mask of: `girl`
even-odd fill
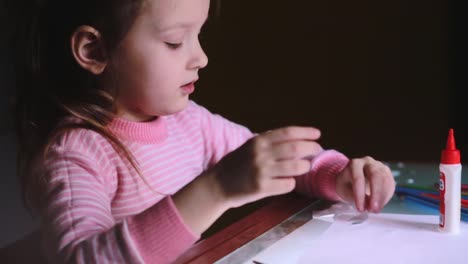
[[[316,141],[320,136],[319,130],[309,127],[288,127],[254,135],[247,129],[210,112],[188,98],[194,91],[199,71],[207,65],[208,60],[199,43],[198,35],[208,16],[210,0],[82,0],[71,3],[63,0],[47,0],[36,4],[29,17],[23,41],[26,45],[22,67],[24,75],[19,79],[22,89],[18,104],[19,170],[26,201],[41,217],[44,253],[50,262],[83,263],[169,263],[191,246],[210,225],[227,210],[269,196],[287,193],[295,189],[305,194],[333,200],[353,201],[358,209],[379,212],[393,195],[394,181],[389,169],[381,163],[369,157],[351,160],[333,150],[324,151]]]

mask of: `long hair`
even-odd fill
[[[4,0],[15,15],[17,20],[16,25],[17,31],[14,37],[17,50],[16,80],[17,94],[15,117],[18,143],[17,172],[21,187],[23,200],[26,206],[31,209],[38,206],[40,186],[45,183],[36,169],[44,162],[49,149],[57,137],[72,129],[81,128],[92,130],[106,138],[117,152],[127,159],[145,183],[153,190],[142,175],[132,154],[107,126],[115,117],[115,91],[102,89],[99,77],[81,68],[75,60],[70,45],[70,38],[79,26],[88,25],[99,31],[104,41],[105,53],[109,62],[115,61],[113,54],[135,21],[146,0],[81,0],[77,1],[63,0]],[[220,1],[212,1],[215,14],[219,17]],[[61,121],[71,116],[81,122],[66,123]],[[108,74],[112,82],[112,71]]]
[[[103,38],[108,61],[112,59],[112,54],[133,24],[138,15],[144,0],[81,0],[77,1],[61,0],[12,0],[16,8],[19,29],[15,35],[17,52],[16,79],[17,94],[16,111],[16,127],[18,143],[17,171],[25,204],[30,209],[37,205],[39,187],[43,182],[35,168],[43,163],[51,145],[58,136],[72,129],[81,128],[95,131],[105,137],[117,152],[127,158],[140,176],[142,176],[132,155],[122,143],[106,126],[115,118],[115,108],[113,91],[104,90],[99,84],[99,78],[80,67],[74,59],[69,42],[72,35],[79,26],[86,25],[92,26],[100,32]],[[67,123],[62,121],[68,117],[77,118],[80,122]]]

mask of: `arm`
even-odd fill
[[[395,182],[390,169],[381,162],[369,157],[354,159],[350,160],[342,154],[333,150],[330,150],[322,152],[312,160],[311,169],[308,173],[302,176],[296,177],[296,190],[304,194],[336,201],[341,201],[353,203],[360,212],[366,210],[377,213],[386,205],[394,193],[395,187]]]
[[[185,221],[195,232],[200,233],[207,229],[223,212],[232,207],[237,207],[249,202],[257,200],[266,196],[279,194],[290,191],[294,186],[294,180],[290,176],[299,174],[302,169],[308,170],[311,162],[305,161],[293,161],[289,164],[285,159],[280,163],[276,156],[285,155],[289,156],[293,151],[292,155],[304,156],[315,155],[320,146],[312,141],[319,137],[319,131],[309,128],[286,128],[280,129],[255,136],[246,128],[221,117],[192,102],[186,114],[191,114],[190,120],[198,120],[204,142],[206,156],[207,171],[174,195],[174,201]],[[274,176],[273,181],[269,180],[270,176]],[[275,165],[277,162],[282,164]]]
[[[295,185],[294,177],[310,170],[310,161],[303,159],[303,157],[314,155],[322,148],[312,140],[318,139],[319,131],[313,128],[287,127],[264,133],[252,138],[237,149],[227,154],[214,166],[193,181],[175,195],[174,200],[188,226],[197,232],[202,232],[208,227],[227,209],[240,206],[269,196],[282,194],[292,191]]]
[[[65,263],[168,263],[190,247],[199,237],[184,223],[171,198],[167,197],[140,214],[117,221],[113,218],[111,210],[111,198],[109,188],[111,179],[105,177],[110,172],[97,169],[96,163],[98,159],[79,153],[69,151],[60,153],[60,158],[49,160],[46,173],[47,186],[42,214],[42,218],[45,230],[46,254],[52,262]]]
[[[356,197],[363,195],[358,184],[351,184],[346,180],[350,178],[348,171],[353,171],[354,175],[352,179],[358,180],[363,175],[352,168],[356,161],[351,162],[342,154],[332,150],[326,151],[321,151],[321,147],[314,141],[320,137],[320,133],[317,129],[294,127],[282,128],[254,136],[245,128],[230,122],[217,115],[213,115],[203,108],[194,105],[194,109],[198,109],[201,116],[201,125],[208,159],[207,164],[211,165],[207,171],[185,187],[174,196],[174,200],[184,220],[195,232],[200,233],[205,230],[227,209],[240,206],[265,197],[290,192],[297,184],[297,190],[307,194],[334,200],[341,200],[349,198],[343,190],[352,185],[357,188]],[[387,197],[389,192],[380,191],[378,187],[382,183],[379,179],[393,179],[387,174],[376,175],[369,174],[375,187],[375,197]],[[371,162],[371,166],[380,164]],[[316,157],[311,160],[305,157]],[[384,188],[380,190],[390,190],[390,188]]]

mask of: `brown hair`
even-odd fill
[[[112,145],[115,150],[129,160],[132,166],[147,184],[140,172],[136,161],[130,152],[106,126],[115,118],[114,92],[105,90],[99,86],[99,77],[92,74],[82,68],[76,63],[69,45],[72,34],[79,26],[86,25],[94,27],[103,37],[108,61],[113,61],[112,55],[136,19],[145,0],[80,0],[76,1],[62,0],[10,0],[14,5],[19,22],[16,47],[18,48],[17,81],[18,92],[16,112],[16,126],[18,142],[17,169],[25,205],[31,209],[39,204],[39,186],[44,183],[35,169],[43,163],[51,145],[57,137],[72,129],[81,128],[92,130],[104,136]],[[76,117],[80,122],[71,124],[62,122],[67,117]],[[217,7],[213,11],[219,16],[219,1],[213,1]]]
[[[115,109],[114,98],[111,92],[102,89],[99,85],[99,78],[80,67],[75,61],[69,46],[71,36],[78,26],[87,25],[94,27],[101,33],[105,42],[106,53],[110,58],[113,52],[130,28],[138,15],[144,0],[81,0],[77,1],[57,0],[45,0],[41,1],[24,1],[17,4],[20,22],[20,29],[16,35],[18,52],[17,81],[18,92],[16,112],[16,125],[18,142],[17,171],[22,189],[23,199],[27,207],[32,208],[37,205],[39,187],[42,181],[39,175],[34,173],[44,160],[50,146],[58,136],[72,129],[81,128],[92,130],[102,135],[111,143],[115,150],[129,160],[131,164],[141,176],[135,160],[129,151],[107,127],[114,117]],[[79,123],[59,123],[69,116],[79,118]]]

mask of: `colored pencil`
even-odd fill
[[[437,188],[434,186],[423,186],[408,184],[398,184],[397,187],[399,187],[415,189],[423,191],[439,191],[438,186]]]
[[[439,202],[439,194],[436,192],[432,192],[415,190],[408,188],[397,188],[395,192],[398,195],[408,195],[427,200],[430,202],[436,203],[438,206]],[[463,198],[462,197],[461,202],[462,210],[468,210],[468,200]]]
[[[401,187],[415,189],[423,191],[439,191],[438,183],[435,183],[433,186],[429,187],[420,186],[416,185],[408,184],[398,184],[397,187]],[[460,195],[467,196],[468,199],[468,186],[466,190],[465,187],[462,187],[461,193],[462,194]]]
[[[396,193],[401,192],[406,192],[413,193],[417,195],[421,195],[421,193],[428,193],[438,195],[440,191],[436,190],[432,190],[425,188],[424,189],[420,188],[416,188],[405,186],[407,185],[403,186],[399,185],[401,186],[397,186],[395,190]],[[467,195],[461,195],[461,198],[466,200],[468,197]]]
[[[435,199],[437,200],[441,198],[440,197],[439,195],[436,195],[428,193],[424,193],[420,195],[430,198]],[[466,199],[461,199],[461,205],[466,208],[468,208],[468,200]]]
[[[439,199],[435,199],[428,197],[423,196],[412,193],[398,193],[399,196],[408,197],[413,197],[418,199],[423,200],[429,203],[433,204],[438,207],[439,207],[440,201],[439,203]],[[462,206],[461,208],[461,212],[468,213],[468,207]]]
[[[424,200],[413,196],[405,196],[404,199],[406,201],[421,205],[426,206],[433,209],[438,210],[439,208],[439,206],[435,204]],[[461,220],[464,221],[468,221],[468,213],[462,212],[461,213]]]

